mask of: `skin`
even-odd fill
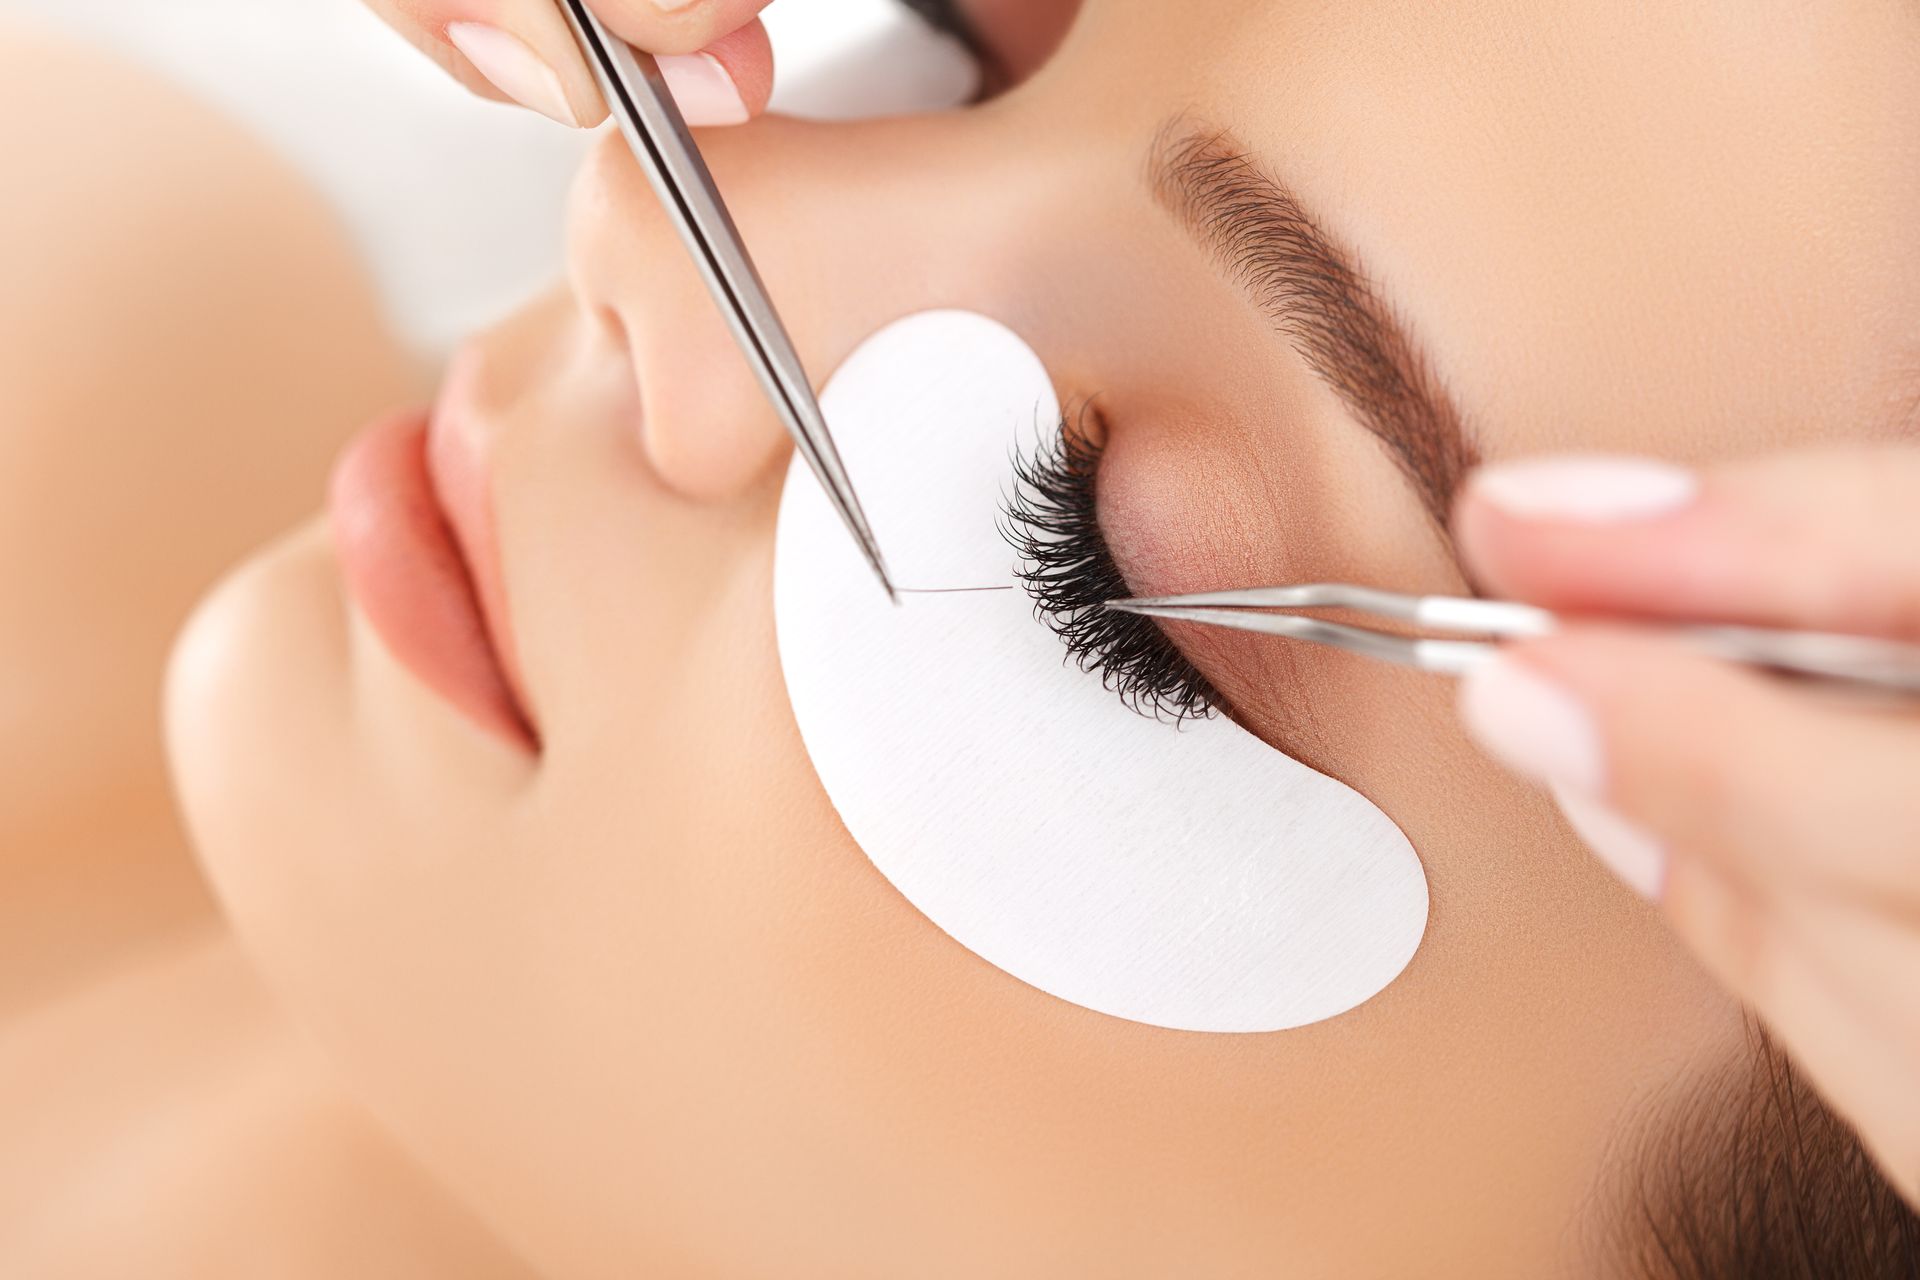
[[[309,529],[254,563],[203,612],[176,666],[174,741],[197,832],[253,953],[396,1133],[545,1274],[1548,1274],[1605,1270],[1588,1246],[1618,1127],[1736,1050],[1736,1011],[1644,910],[1588,861],[1542,799],[1483,764],[1454,729],[1443,691],[1329,658],[1189,648],[1260,733],[1362,787],[1413,835],[1435,887],[1434,928],[1408,976],[1354,1014],[1284,1037],[1196,1038],[1114,1023],[1023,989],[935,933],[882,883],[832,820],[785,711],[768,618],[767,551],[783,447],[629,165],[604,149],[581,180],[575,298],[547,298],[486,340],[497,506],[517,636],[546,751],[534,761],[456,715],[391,660],[343,600],[322,534]],[[1019,325],[1071,392],[1100,391],[1112,426],[1103,500],[1112,540],[1143,590],[1275,572],[1456,588],[1462,577],[1389,461],[1144,200],[1138,160],[1159,111],[1197,106],[1242,130],[1366,260],[1421,335],[1494,458],[1583,444],[1708,459],[1877,431],[1912,310],[1910,114],[1913,33],[1891,5],[1795,15],[1818,29],[1655,30],[1532,6],[1368,15],[1212,3],[1174,15],[1118,0],[1093,5],[1068,50],[1019,96],[960,118],[857,128],[760,125],[709,150],[813,369],[824,371],[875,325],[922,305],[973,305]],[[178,1166],[215,1171],[186,1212],[135,1176],[115,1218],[99,1213],[91,1153],[49,1181],[45,1138],[15,1176],[40,1196],[7,1222],[111,1220],[197,1276],[259,1226],[269,1239],[340,1242],[384,1204],[404,1227],[396,1274],[487,1274],[500,1256],[342,1101],[217,940],[152,960],[147,982],[102,983],[83,1009],[8,1026],[8,1094],[44,1108],[91,1063],[114,1067],[68,1098],[83,1118],[136,1095],[170,1124]],[[283,396],[218,415],[173,414],[179,395],[137,403],[153,421],[247,442],[290,426]],[[256,315],[178,347],[218,355],[215,386],[252,357]],[[1623,768],[1613,801],[1648,823],[1664,789]],[[1653,100],[1695,129],[1682,139],[1624,118]],[[623,351],[578,303],[617,311],[635,346]],[[306,1245],[314,1274],[379,1272]],[[126,1260],[76,1256],[69,1231],[65,1270],[122,1273]],[[372,328],[350,310],[307,353]],[[1504,544],[1461,525],[1483,573]],[[174,297],[225,254],[180,260]],[[39,437],[45,450],[96,438],[68,427]],[[73,578],[119,560],[122,538]],[[316,1226],[291,1206],[338,1207]],[[240,1030],[210,1034],[210,1006]]]
[[[167,649],[197,598],[233,558],[311,505],[325,464],[354,420],[420,392],[422,378],[384,334],[368,277],[316,195],[238,127],[140,70],[62,40],[0,23],[0,164],[10,176],[0,222],[0,472],[0,757],[9,763],[0,795],[0,1133],[0,1272],[13,1277],[258,1277],[264,1261],[282,1277],[460,1275],[505,1280],[528,1273],[383,1133],[271,998],[221,922],[170,800],[156,712]],[[113,145],[131,119],[141,121],[140,146]]]
[[[1749,1000],[1855,1130],[1908,1204],[1920,1204],[1920,1112],[1910,1086],[1920,1068],[1920,1006],[1904,976],[1920,970],[1920,820],[1911,783],[1920,764],[1920,719],[1842,700],[1818,700],[1707,661],[1683,647],[1615,628],[1587,629],[1518,651],[1508,661],[1581,707],[1599,758],[1598,778],[1573,779],[1535,752],[1517,756],[1495,725],[1488,742],[1522,773],[1604,805],[1638,829],[1624,843],[1659,847],[1667,862],[1655,895],[1666,917],[1732,991]],[[1679,509],[1597,525],[1546,512],[1517,515],[1478,493],[1463,506],[1461,526],[1490,582],[1573,610],[1648,619],[1698,615],[1920,642],[1920,565],[1911,497],[1920,481],[1920,453],[1909,444],[1788,454],[1717,466],[1702,477],[1695,499]],[[1486,697],[1487,672],[1462,691],[1470,721]],[[1605,859],[1622,840],[1603,831],[1594,849]],[[1675,721],[1714,730],[1674,733]]]
[[[1216,1038],[1145,1029],[1063,1005],[992,970],[913,913],[850,842],[811,773],[783,695],[771,622],[770,543],[788,445],[628,156],[608,139],[582,172],[571,226],[571,283],[477,341],[478,403],[520,680],[543,747],[534,755],[459,715],[395,660],[345,596],[324,529],[309,526],[255,559],[203,609],[178,655],[171,740],[195,835],[247,947],[386,1123],[509,1242],[550,1275],[1564,1274],[1598,1272],[1621,1135],[1744,1048],[1739,1009],[1650,911],[1587,857],[1543,795],[1500,771],[1465,740],[1440,682],[1229,635],[1180,638],[1256,733],[1357,786],[1404,827],[1427,865],[1435,905],[1426,945],[1399,983],[1351,1014],[1285,1035]],[[1138,590],[1335,577],[1457,592],[1467,575],[1392,460],[1154,202],[1141,177],[1146,147],[1179,112],[1231,126],[1365,264],[1494,460],[1577,446],[1705,461],[1878,433],[1913,350],[1920,21],[1892,0],[1794,9],[1503,4],[1374,7],[1090,0],[1063,49],[1017,91],[965,114],[845,127],[766,121],[704,145],[810,369],[829,370],[876,326],[925,306],[967,306],[1010,322],[1047,358],[1065,399],[1098,392],[1107,427],[1102,519]]]
[[[171,640],[199,595],[237,549],[268,535],[310,501],[312,477],[341,439],[343,415],[362,414],[419,386],[381,337],[363,274],[307,189],[229,126],[152,80],[67,44],[7,27],[0,149],[14,178],[0,215],[0,263],[10,284],[0,324],[0,386],[7,388],[0,461],[0,731],[31,763],[26,785],[0,788],[0,861],[9,883],[0,900],[0,1010],[22,1007],[105,952],[109,939],[144,940],[206,923],[212,912],[174,817],[152,705]],[[154,121],[157,147],[109,157],[84,141],[135,114]],[[33,103],[75,81],[98,87],[47,124]],[[287,420],[284,439],[241,436],[237,422],[270,410]],[[237,359],[226,351],[239,316],[258,331]],[[101,194],[124,184],[144,193],[124,214]],[[291,353],[333,334],[317,364]],[[107,879],[128,887],[123,895],[90,891]],[[286,388],[312,382],[290,409]],[[114,299],[111,320],[101,318],[101,297]],[[155,407],[172,430],[155,430]],[[231,182],[231,201],[212,194]]]
[[[607,109],[596,82],[559,7],[550,0],[367,0],[369,7],[470,90],[499,102],[519,101],[565,124],[592,128],[606,119]],[[764,111],[773,84],[772,50],[764,29],[755,16],[771,0],[699,0],[670,13],[650,0],[613,0],[591,6],[612,31],[640,48],[669,57],[710,56],[732,84],[748,114]],[[509,36],[557,81],[560,100],[516,98],[512,81],[498,86],[447,37],[449,25],[477,22]],[[696,125],[723,122],[697,117]]]
[[[1524,647],[1514,665],[1580,708],[1582,740],[1602,739],[1603,756],[1630,756],[1625,777],[1609,787],[1542,767],[1539,742],[1511,740],[1515,712],[1487,694],[1502,666],[1466,683],[1462,704],[1469,730],[1517,773],[1593,806],[1610,828],[1626,815],[1606,808],[1609,792],[1647,826],[1626,825],[1626,882],[1641,889],[1649,856],[1660,866],[1656,896],[1677,932],[1731,989],[1756,1009],[1855,1128],[1909,1203],[1920,1203],[1920,1109],[1908,1086],[1920,1064],[1920,1007],[1889,991],[1888,974],[1908,972],[1920,950],[1912,905],[1920,895],[1920,873],[1908,853],[1920,839],[1920,807],[1902,798],[1920,751],[1910,730],[1873,716],[1820,715],[1751,680],[1732,679],[1671,646],[1622,645],[1619,637]],[[1902,536],[1915,456],[1898,449],[1788,458],[1754,480],[1738,469],[1674,528],[1643,519],[1630,532],[1590,517],[1529,511],[1523,519],[1470,491],[1461,502],[1459,556],[1482,589],[1579,613],[1843,630],[1906,641],[1920,634],[1909,604],[1920,575]],[[769,52],[755,21],[724,35],[753,5],[693,3],[669,24],[630,0],[605,0],[595,8],[649,49],[701,40],[736,83],[749,114],[764,106]],[[1058,47],[1065,6],[981,0],[970,7],[993,84],[1013,83]],[[1896,382],[1863,434],[1909,439],[1920,426],[1920,392]],[[400,20],[422,45],[462,13],[436,0],[411,0]],[[548,6],[530,0],[496,10],[513,28],[540,33]],[[1730,752],[1716,725],[1752,722],[1753,753]],[[1910,311],[1909,277],[1898,275],[1881,302],[1895,317]],[[582,69],[564,42],[554,50],[578,97]],[[1842,374],[1867,380],[1870,405],[1885,369],[1868,364]],[[1795,357],[1819,360],[1819,343],[1803,339]],[[1318,726],[1293,721],[1295,750]],[[1787,772],[1803,779],[1794,789],[1774,785]],[[1537,492],[1535,472],[1509,478]],[[1260,717],[1256,699],[1243,698],[1242,712]],[[1204,648],[1218,638],[1196,634],[1186,642]]]
[[[563,123],[592,128],[607,118],[605,101],[564,16],[553,0],[365,0],[369,7],[468,89],[495,101],[515,101],[518,85],[511,80],[497,84],[447,36],[450,25],[479,23],[509,36],[554,79],[559,102],[548,93],[521,102]],[[772,0],[685,0],[676,6],[648,0],[589,0],[589,7],[613,32],[671,65],[702,57],[723,75],[738,102],[726,101],[719,113],[712,98],[682,98],[681,106],[694,125],[728,125],[763,112],[775,79],[771,44],[757,16]],[[1077,6],[1057,0],[971,0],[962,6],[971,16],[991,81],[1004,84],[1035,66],[1056,46]]]

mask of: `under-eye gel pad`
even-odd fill
[[[1427,918],[1427,881],[1407,838],[1382,811],[1345,784],[1296,762],[1222,717],[1175,726],[1138,715],[1066,657],[1016,578],[1017,557],[998,527],[1015,457],[1056,429],[1060,406],[1039,357],[1003,324],[970,312],[938,311],[907,317],[871,337],[841,367],[822,396],[823,409],[897,583],[907,588],[1010,587],[1014,590],[909,595],[890,605],[805,463],[797,460],[785,489],[776,548],[776,612],[781,656],[792,706],[816,771],[848,830],[881,873],[934,924],[1001,970],[1054,996],[1113,1016],[1175,1029],[1243,1033],[1301,1026],[1360,1005],[1400,973],[1419,946]]]

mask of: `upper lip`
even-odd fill
[[[476,348],[468,345],[454,357],[428,425],[427,468],[436,497],[468,569],[484,625],[516,708],[537,742],[539,736],[515,644],[495,520],[489,437],[477,401],[480,356]]]

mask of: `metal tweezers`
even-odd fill
[[[582,0],[560,2],[624,136],[699,267],[709,289],[801,454],[817,477],[890,597],[896,593],[875,539],[845,469],[800,360],[654,57],[634,49],[607,29]]]
[[[1403,594],[1364,586],[1336,583],[1281,586],[1108,602],[1109,609],[1160,618],[1268,634],[1321,644],[1429,672],[1460,675],[1494,656],[1500,640],[1544,636],[1561,628],[1562,616],[1538,607],[1507,601]],[[1667,628],[1716,657],[1786,675],[1898,698],[1920,698],[1920,646],[1852,635],[1754,627],[1690,624]],[[1441,635],[1437,637],[1409,635],[1284,611],[1342,609]]]

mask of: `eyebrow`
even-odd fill
[[[1260,167],[1230,131],[1200,125],[1182,117],[1162,128],[1149,155],[1149,182],[1155,196],[1392,455],[1443,534],[1448,529],[1452,498],[1463,477],[1478,461],[1478,452],[1459,412],[1406,327],[1393,315],[1351,253],[1341,248],[1285,185]]]

